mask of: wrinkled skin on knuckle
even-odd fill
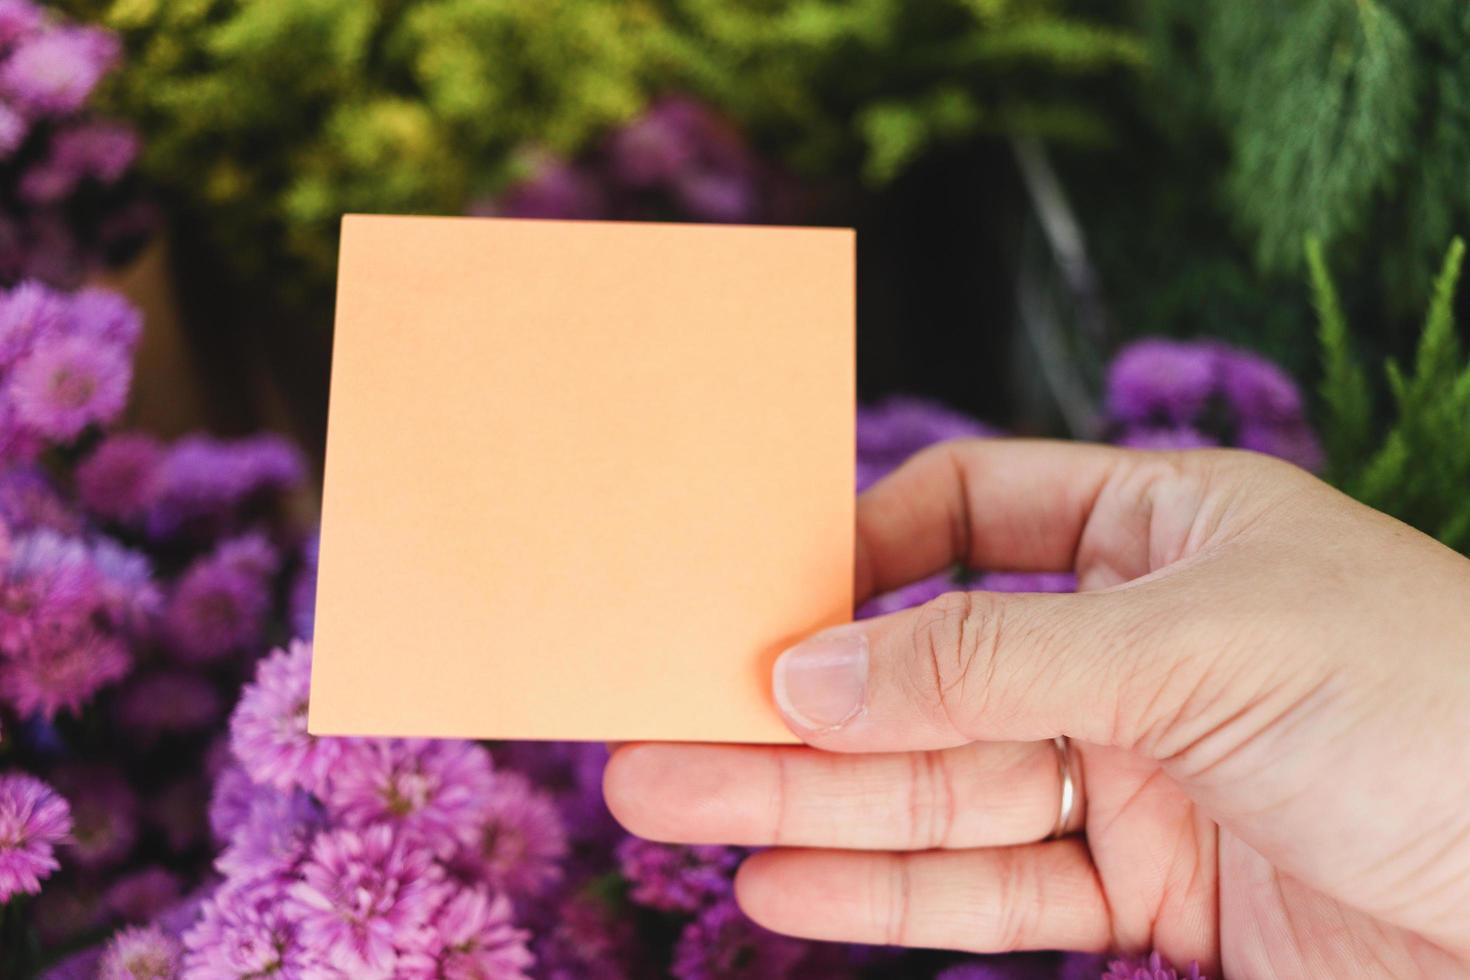
[[[945,594],[925,604],[916,618],[911,649],[915,661],[909,674],[916,684],[914,693],[939,725],[971,738],[974,718],[984,711],[996,665],[1003,614],[1001,605],[992,595],[982,592],[956,592]]]

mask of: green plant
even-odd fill
[[[1261,270],[1288,273],[1299,267],[1303,237],[1317,237],[1336,254],[1362,261],[1379,272],[1378,286],[1392,311],[1412,310],[1422,303],[1429,285],[1427,274],[1441,245],[1470,214],[1470,185],[1462,178],[1470,166],[1470,60],[1463,55],[1470,38],[1470,20],[1458,0],[1250,0],[1202,5],[1192,0],[1151,0],[1154,16],[1170,22],[1178,72],[1194,76],[1180,90],[1197,99],[1225,138],[1229,162],[1222,187],[1238,227],[1247,234]]]
[[[1108,136],[1107,113],[1076,84],[1078,80],[1144,66],[1144,46],[1131,30],[1075,11],[1084,5],[1053,0],[861,0],[845,3],[828,0],[768,0],[740,5],[718,0],[671,0],[665,4],[669,30],[659,35],[659,49],[675,77],[784,148],[783,156],[800,170],[821,175],[859,171],[870,184],[889,181],[934,145],[978,134],[1025,133],[1076,142],[1097,142]]]
[[[1437,276],[1411,368],[1406,368],[1390,357],[1384,365],[1390,404],[1385,421],[1375,425],[1372,385],[1351,345],[1351,335],[1323,257],[1321,243],[1310,240],[1306,254],[1317,308],[1323,373],[1320,392],[1323,411],[1322,429],[1329,457],[1328,476],[1348,493],[1431,534],[1455,549],[1470,552],[1470,438],[1470,365],[1456,332],[1454,300],[1465,258],[1465,243],[1455,238]]]
[[[145,136],[143,167],[224,254],[240,280],[282,288],[297,282],[316,290],[331,279],[338,216],[349,210],[455,212],[474,194],[512,174],[518,148],[529,143],[566,151],[641,107],[645,86],[644,39],[656,22],[646,5],[610,0],[520,2],[312,0],[260,4],[234,0],[116,0],[92,12],[124,37],[131,61],[111,94],[119,109],[136,119]]]
[[[856,0],[763,0],[735,5],[721,0],[318,0],[266,3],[241,0],[70,0],[125,37],[129,66],[110,94],[115,107],[138,122],[146,141],[142,166],[172,201],[175,212],[216,251],[236,282],[278,293],[293,289],[323,305],[329,295],[338,217],[348,211],[455,213],[521,175],[530,149],[571,156],[666,92],[696,93],[757,133],[763,148],[811,179],[863,174],[875,183],[891,178],[934,143],[985,133],[1031,131],[1077,139],[1099,139],[1104,118],[1075,80],[1142,63],[1142,46],[1124,29],[1068,12],[1077,0]]]

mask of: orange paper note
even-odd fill
[[[854,237],[848,230],[353,215],[343,220],[309,724],[316,735],[793,742],[770,699],[770,665],[783,647],[812,631],[850,619],[854,520]]]

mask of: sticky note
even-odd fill
[[[770,667],[783,647],[817,629],[851,619],[854,527],[854,238],[851,230],[351,215],[343,219],[331,384],[309,728],[315,734],[494,738],[793,742],[770,697]]]

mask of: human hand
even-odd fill
[[[919,455],[859,499],[856,586],[860,601],[952,565],[1024,571],[1076,570],[1079,595],[950,594],[913,609],[825,632],[784,653],[775,670],[776,699],[804,747],[631,744],[616,749],[604,778],[609,807],[631,832],[660,841],[770,846],[744,863],[735,886],[746,913],[769,929],[820,939],[993,951],[1044,949],[1160,951],[1229,976],[1470,976],[1470,562],[1399,522],[1362,506],[1288,464],[1238,452],[1147,453],[1091,446],[1006,441],[946,443]],[[1048,840],[1061,807],[1055,735],[1072,738],[1082,802],[1066,837]]]

